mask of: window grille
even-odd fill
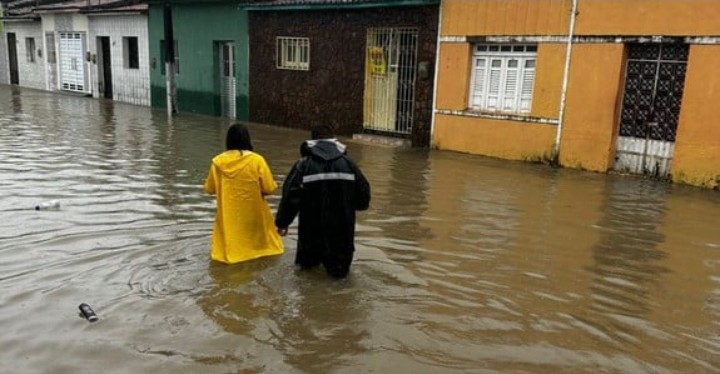
[[[310,60],[310,45],[309,38],[287,37],[277,37],[277,53],[276,60],[278,69],[303,70],[309,70]]]
[[[469,101],[471,109],[499,112],[527,114],[531,109],[537,54],[537,45],[524,45],[476,44],[473,49],[472,66],[472,72]]]

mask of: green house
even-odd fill
[[[165,108],[167,104],[165,49],[166,7],[171,15],[175,54],[176,71],[174,76],[176,97],[176,111],[184,113],[192,113],[248,120],[248,23],[247,11],[239,5],[245,1],[206,0],[202,1],[167,0],[149,2],[148,24],[149,30],[149,48],[152,106]]]

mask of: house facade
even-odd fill
[[[627,2],[611,2],[600,0],[519,0],[502,2],[487,0],[443,0],[432,147],[510,159],[537,161],[556,161],[563,166],[601,172],[616,171],[668,177],[674,181],[717,188],[720,176],[720,129],[711,103],[720,100],[720,76],[712,72],[720,55],[720,3],[698,0],[639,0]]]
[[[174,75],[176,110],[180,112],[219,116],[248,120],[248,67],[247,12],[235,1],[171,1],[169,10],[174,41],[174,54],[175,70]],[[165,55],[165,14],[165,2],[151,2],[149,6],[149,50],[152,105],[156,107],[167,107],[167,101]]]
[[[148,22],[145,4],[130,8],[111,10],[97,10],[88,13],[89,27],[89,50],[92,62],[90,73],[90,78],[95,88],[92,93],[95,98],[107,98],[116,101],[146,106],[150,106],[150,68],[148,50]]]
[[[439,3],[435,0],[372,1],[368,0],[331,1],[282,0],[278,1],[259,1],[249,8],[249,34],[251,53],[249,73],[250,121],[308,130],[314,123],[331,125],[339,135],[348,135],[368,133],[405,139],[416,146],[429,146]]]
[[[147,54],[147,6],[142,4],[126,4],[122,1],[112,0],[98,0],[93,2],[79,1],[60,1],[37,3],[22,1],[8,3],[7,14],[3,17],[5,50],[7,57],[3,61],[6,83],[32,88],[53,91],[62,91],[97,97],[103,97],[132,104],[149,105],[149,70]]]
[[[37,89],[46,89],[45,70],[42,26],[39,18],[33,17],[23,17],[4,24],[4,37],[6,56],[3,83],[14,84]]]

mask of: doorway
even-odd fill
[[[14,85],[18,85],[19,83],[18,63],[17,56],[17,48],[16,33],[7,33],[8,56],[9,60],[10,78],[10,84]]]
[[[104,98],[113,99],[112,70],[111,48],[110,37],[102,36],[97,38],[97,44],[100,48],[99,49],[98,74],[99,78],[98,80],[99,90],[103,95]]]
[[[687,44],[646,44],[629,44],[624,95],[622,105],[616,155],[615,170],[637,174],[644,174],[664,178],[669,174],[672,160],[684,86],[689,48]]]
[[[372,28],[367,30],[366,53],[366,67],[364,105],[364,129],[387,133],[406,134],[411,134],[414,109],[417,55],[417,40],[418,30],[413,28]]]
[[[221,116],[229,118],[236,119],[236,95],[235,46],[234,42],[219,42],[220,51],[219,56],[220,76]]]

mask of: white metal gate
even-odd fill
[[[626,172],[666,177],[670,169],[683,92],[689,48],[687,44],[635,44],[629,46],[624,97],[622,107],[617,145],[615,169]]]
[[[46,54],[45,52],[47,65],[46,66],[47,82],[47,89],[54,91],[58,89],[57,82],[57,66],[56,53],[55,36],[54,32],[46,32],[45,46]]]
[[[366,59],[366,71],[364,101],[364,128],[377,131],[404,134],[410,134],[412,129],[415,95],[415,91],[417,51],[417,38],[418,30],[413,28],[372,28],[367,30]]]
[[[60,71],[60,78],[61,88],[64,90],[83,92],[87,92],[87,72],[84,59],[85,51],[85,34],[80,32],[59,32],[59,39]]]
[[[231,42],[222,42],[220,45],[220,70],[221,106],[222,116],[232,118],[236,118],[236,87],[235,64],[235,45]]]

